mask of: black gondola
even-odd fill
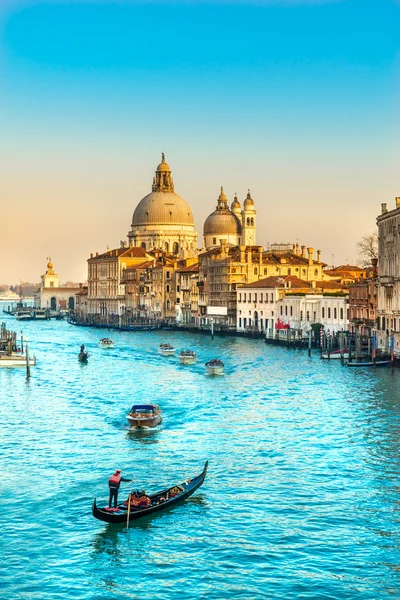
[[[129,522],[140,518],[172,507],[191,496],[203,483],[206,476],[208,461],[206,461],[204,468],[201,474],[192,479],[189,479],[181,484],[173,486],[149,496],[152,505],[145,508],[130,507]],[[96,503],[96,499],[94,499],[92,511],[94,517],[102,521],[109,523],[127,523],[127,507],[123,504],[116,509],[99,508]],[[181,492],[173,497],[169,497],[170,492],[175,488],[180,488]]]
[[[85,346],[83,345],[81,345],[80,350],[78,357],[78,361],[82,363],[87,363],[89,354],[85,351]]]

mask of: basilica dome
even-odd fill
[[[132,227],[150,224],[160,224],[165,225],[172,224],[181,224],[194,225],[193,215],[188,205],[184,199],[174,192],[151,192],[140,201],[133,214],[132,223]]]
[[[239,235],[241,232],[241,225],[239,220],[228,207],[227,200],[222,187],[221,189],[221,193],[218,199],[218,204],[216,210],[208,216],[205,222],[203,231],[204,235],[219,235],[223,234],[230,235]]]

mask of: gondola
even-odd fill
[[[168,509],[185,500],[193,494],[203,483],[205,479],[208,465],[208,461],[206,461],[204,468],[201,474],[180,484],[171,487],[150,495],[151,505],[145,508],[139,507],[140,508],[130,507],[129,522],[154,513]],[[99,520],[109,523],[127,523],[127,508],[124,504],[120,504],[117,509],[99,508],[96,503],[96,497],[93,503],[92,512],[93,516]],[[179,493],[169,498],[170,493],[174,488],[179,488]]]

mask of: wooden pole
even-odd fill
[[[311,354],[311,346],[312,340],[311,335],[312,337],[312,332],[311,328],[310,328],[308,336],[308,355],[310,358]]]
[[[28,380],[30,378],[30,374],[29,355],[29,348],[28,339],[26,342],[26,376]]]
[[[133,481],[133,476],[131,480],[131,485],[130,492],[128,498],[128,502],[127,519],[127,529],[129,526],[130,509],[131,503],[132,489]]]

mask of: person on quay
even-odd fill
[[[109,488],[110,492],[109,499],[109,506],[111,509],[112,501],[114,499],[114,508],[118,507],[117,506],[118,500],[118,492],[121,482],[130,482],[132,479],[123,478],[121,475],[121,470],[117,469],[114,474],[110,477],[109,482]]]

